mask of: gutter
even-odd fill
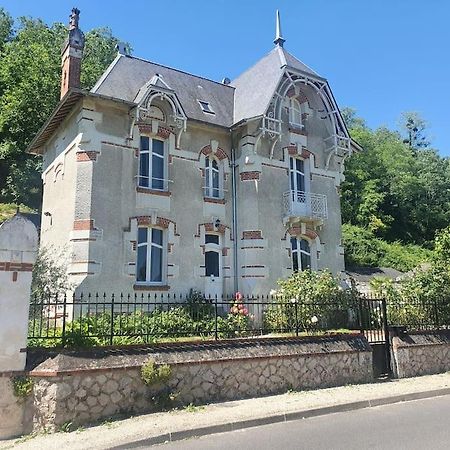
[[[233,243],[233,270],[234,292],[236,292],[239,290],[238,281],[238,250],[237,227],[237,197],[236,174],[236,169],[237,167],[235,161],[235,150],[233,147],[231,150],[231,164],[232,172],[231,170],[232,180],[232,231],[234,240]]]

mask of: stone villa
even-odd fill
[[[213,296],[240,290],[246,294],[269,293],[279,278],[289,276],[294,270],[327,268],[336,275],[344,272],[339,189],[343,176],[345,158],[360,147],[350,137],[327,81],[285,50],[278,13],[274,48],[232,82],[227,77],[218,82],[132,56],[123,45],[118,45],[118,55],[90,92],[80,89],[80,72],[85,37],[79,27],[79,11],[75,8],[71,14],[68,38],[62,53],[61,100],[51,116],[31,143],[28,151],[43,156],[43,194],[41,244],[67,248],[70,258],[68,269],[72,283],[82,292],[102,292],[167,291],[186,294],[192,287]]]

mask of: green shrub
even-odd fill
[[[24,399],[30,395],[33,389],[34,383],[31,377],[25,376],[17,376],[12,379],[12,383],[14,395],[20,399]]]
[[[154,360],[150,359],[142,366],[141,371],[141,377],[144,383],[149,386],[166,383],[170,378],[172,374],[170,366],[166,364],[162,365],[157,365]]]

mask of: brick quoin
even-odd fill
[[[242,172],[240,175],[241,182],[242,181],[259,180],[260,178],[260,172],[258,171],[251,171],[249,172]]]
[[[136,218],[138,226],[147,226],[152,225],[152,220],[151,216],[138,216]],[[165,218],[157,217],[155,225],[165,229],[169,228],[168,227],[171,222],[170,220]]]
[[[243,235],[242,239],[246,240],[247,239],[262,239],[262,232],[259,230],[246,230],[248,231],[243,231]]]
[[[86,151],[82,152],[77,152],[76,156],[77,158],[77,162],[81,162],[96,161],[97,159],[97,152],[93,151]]]
[[[73,230],[77,231],[80,230],[94,230],[94,220],[92,219],[79,219],[81,220],[76,220],[74,221]]]
[[[159,126],[156,134],[157,136],[162,138],[163,139],[167,139],[173,131],[168,128],[160,126]],[[153,135],[152,126],[151,124],[142,123],[138,123],[138,128],[140,133],[147,133]]]
[[[215,153],[215,155],[219,160],[223,160],[228,158],[227,154],[226,153],[222,148],[218,147]],[[203,155],[208,156],[213,153],[210,145],[207,145],[201,149],[200,154],[205,154]]]

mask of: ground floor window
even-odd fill
[[[205,244],[213,244],[206,246],[205,257],[205,273],[206,277],[212,277],[210,276],[219,277],[220,275],[220,238],[218,235],[210,234],[205,234]]]
[[[309,242],[303,238],[292,237],[291,240],[292,267],[294,272],[301,271],[306,269],[311,268],[311,250]]]
[[[138,232],[137,257],[137,263],[136,278],[137,282],[153,284],[162,284],[164,275],[163,270],[163,258],[164,260],[163,247],[164,235],[163,230],[157,228],[139,227]]]

